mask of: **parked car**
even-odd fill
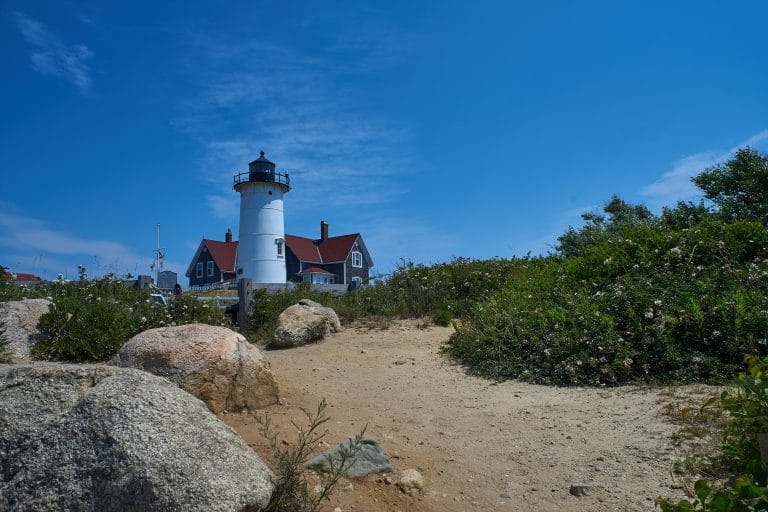
[[[161,304],[165,306],[167,306],[167,301],[164,295],[163,295],[159,293],[153,293],[151,294],[150,295],[150,301],[153,303]]]

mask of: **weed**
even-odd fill
[[[324,398],[313,413],[303,409],[308,425],[304,427],[291,419],[291,423],[296,430],[297,436],[294,444],[285,443],[272,428],[270,418],[266,415],[256,418],[262,433],[269,445],[274,461],[276,478],[271,499],[264,511],[269,512],[313,512],[321,510],[323,500],[328,500],[340,478],[351,465],[354,457],[360,449],[365,429],[344,445],[340,451],[338,458],[328,458],[329,470],[319,474],[318,492],[311,492],[304,465],[326,435],[320,429],[330,419],[326,414],[327,403]]]

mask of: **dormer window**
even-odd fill
[[[363,263],[362,253],[358,251],[353,251],[352,254],[352,266],[356,268],[362,268],[363,264],[362,261]]]

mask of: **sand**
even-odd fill
[[[671,400],[671,389],[636,386],[612,388],[556,388],[511,381],[499,383],[467,375],[464,370],[439,351],[452,332],[450,328],[432,326],[424,329],[418,321],[398,322],[385,331],[350,327],[316,344],[298,348],[265,352],[280,385],[281,403],[264,410],[287,440],[294,437],[290,419],[302,420],[301,407],[314,410],[321,399],[326,398],[331,419],[326,425],[328,445],[348,439],[367,426],[367,434],[379,440],[394,466],[393,480],[405,469],[414,468],[424,475],[424,491],[417,496],[404,495],[378,474],[355,480],[343,480],[324,510],[355,511],[652,511],[656,497],[683,498],[680,477],[672,473],[673,462],[686,454],[677,452],[671,437],[680,430],[662,410]],[[269,452],[252,414],[222,415],[222,419],[238,431],[268,462]],[[672,392],[695,397],[717,390],[700,387],[677,387]],[[573,484],[585,484],[586,495],[578,497],[571,493]]]

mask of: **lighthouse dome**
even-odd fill
[[[254,172],[274,172],[276,169],[276,165],[272,162],[266,159],[264,151],[261,150],[259,158],[249,163],[249,171]]]

